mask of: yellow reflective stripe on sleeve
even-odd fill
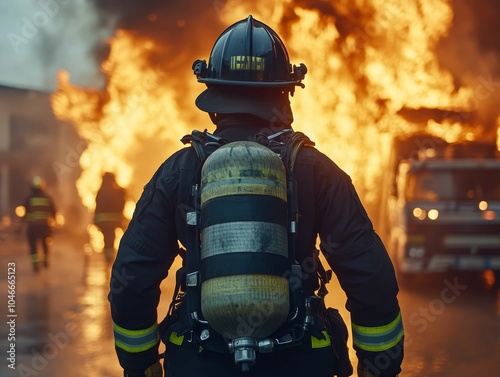
[[[176,332],[172,332],[169,337],[169,341],[174,344],[179,346],[182,345],[184,339],[184,335],[179,336]]]
[[[322,348],[327,347],[331,345],[331,339],[329,335],[326,331],[322,331],[322,333],[325,337],[325,339],[320,339],[313,336],[311,336],[311,345],[313,349],[316,348]]]
[[[155,346],[159,342],[158,327],[156,323],[149,328],[137,330],[130,330],[119,326],[115,323],[113,323],[113,327],[116,347],[120,348],[127,352],[134,353],[145,351]]]
[[[353,337],[353,344],[359,348],[366,351],[377,352],[384,351],[396,345],[403,337],[404,333],[401,316],[399,312],[398,315],[393,321],[386,325],[373,327],[362,326],[352,323]]]
[[[50,218],[52,218],[52,214],[50,212],[42,211],[33,211],[35,212],[28,213],[26,217],[28,221],[46,220]]]

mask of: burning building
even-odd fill
[[[80,203],[78,194],[74,186],[74,182],[81,173],[78,161],[84,143],[71,127],[62,127],[61,123],[54,116],[51,106],[49,93],[33,90],[28,90],[4,86],[0,86],[0,216],[2,220],[0,229],[10,227],[17,219],[15,212],[16,207],[24,204],[24,200],[30,192],[31,182],[34,176],[42,176],[47,183],[48,192],[57,199],[58,209],[65,208],[64,212],[71,226],[80,222],[84,209]]]
[[[351,175],[369,211],[377,211],[384,174],[387,170],[391,143],[394,138],[424,132],[451,143],[463,141],[496,141],[500,119],[498,80],[500,73],[498,58],[499,45],[492,28],[500,6],[492,0],[473,7],[464,0],[419,1],[406,3],[374,0],[364,1],[280,0],[249,2],[238,0],[204,2],[196,1],[126,1],[114,2],[95,0],[96,9],[104,18],[116,20],[116,33],[108,42],[109,54],[101,66],[108,81],[105,90],[91,90],[73,85],[67,73],[60,72],[58,88],[52,98],[52,106],[57,118],[73,124],[87,146],[80,159],[82,170],[77,186],[84,205],[92,209],[101,174],[105,171],[114,171],[120,184],[128,188],[134,200],[138,199],[143,186],[162,161],[181,146],[179,139],[193,129],[210,129],[211,121],[194,107],[194,99],[203,89],[192,74],[191,65],[196,58],[208,58],[213,41],[226,26],[251,14],[274,28],[283,38],[293,62],[305,62],[309,72],[305,81],[306,88],[297,92],[291,101],[295,119],[294,128],[307,134],[324,151]]]

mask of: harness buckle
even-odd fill
[[[190,287],[194,287],[198,285],[198,271],[194,271],[194,272],[186,274],[186,286]]]

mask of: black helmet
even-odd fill
[[[204,60],[196,60],[192,67],[199,82],[207,84],[208,88],[197,97],[196,104],[201,110],[208,112],[215,124],[214,114],[231,114],[238,113],[251,114],[263,119],[274,122],[278,116],[279,121],[289,125],[294,121],[288,97],[289,92],[292,96],[296,86],[305,87],[301,82],[307,71],[305,64],[291,67],[287,50],[278,35],[269,27],[261,22],[256,20],[251,16],[230,26],[219,36],[212,50],[208,66]]]
[[[204,60],[196,60],[193,64],[193,70],[199,82],[209,85],[232,85],[249,87],[278,88],[292,92],[296,86],[305,87],[301,82],[308,70],[303,64],[291,66],[286,48],[278,35],[269,27],[263,23],[256,20],[251,16],[230,26],[219,36],[212,50],[208,66]]]

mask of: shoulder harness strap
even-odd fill
[[[201,168],[208,156],[221,146],[228,143],[228,140],[209,133],[205,129],[203,132],[195,130],[190,134],[183,137],[181,140],[184,144],[190,143],[197,155],[200,162],[195,184],[192,189],[192,193],[194,208],[192,212],[187,213],[186,223],[187,227],[187,251],[185,254],[185,291],[189,299],[187,300],[188,322],[188,327],[193,328],[196,323],[206,323],[201,314],[201,297],[199,269],[200,259],[199,215],[200,211],[199,205],[200,201],[200,189],[199,185],[201,178]]]
[[[220,138],[215,135],[208,133],[206,129],[203,132],[196,130],[180,139],[183,144],[190,143],[195,151],[200,163],[196,178],[196,183],[192,188],[193,206],[192,210],[186,214],[186,223],[187,239],[186,250],[180,249],[179,255],[182,257],[182,267],[176,272],[176,281],[171,302],[165,318],[160,324],[162,332],[166,331],[173,321],[172,317],[175,310],[181,302],[185,294],[189,295],[189,300],[187,300],[187,308],[182,309],[189,314],[185,316],[179,316],[179,320],[188,322],[175,327],[177,332],[183,335],[194,327],[197,322],[202,322],[200,306],[199,274],[198,269],[200,259],[199,224],[199,186],[201,171],[201,167],[209,155],[219,147],[229,142],[226,139]]]
[[[296,160],[300,150],[304,146],[312,147],[316,144],[307,136],[303,133],[294,131],[291,129],[286,129],[269,136],[262,134],[256,135],[256,140],[260,143],[265,145],[279,154],[286,166],[287,172],[289,191],[289,200],[291,200],[291,226],[290,233],[295,236],[292,242],[292,247],[295,248],[295,240],[298,230],[299,213],[298,208],[298,201],[296,183],[295,177],[293,172]],[[319,251],[315,249],[314,253],[315,265],[318,268],[316,272],[320,283],[318,294],[323,299],[328,293],[326,286],[331,279],[333,272],[324,268],[319,257]],[[292,252],[292,256],[294,257],[294,253]]]
[[[299,213],[298,202],[297,184],[294,173],[295,162],[302,147],[316,145],[306,135],[300,132],[296,132],[291,129],[285,129],[272,135],[256,134],[256,141],[266,146],[279,155],[283,162],[286,169],[287,185],[287,198],[289,210],[289,229],[288,233],[289,255],[289,260],[291,268],[291,274],[289,278],[290,286],[290,310],[288,320],[290,322],[304,317],[308,313],[304,313],[304,300],[302,288],[302,272],[300,264],[296,261],[296,242],[298,234]]]

